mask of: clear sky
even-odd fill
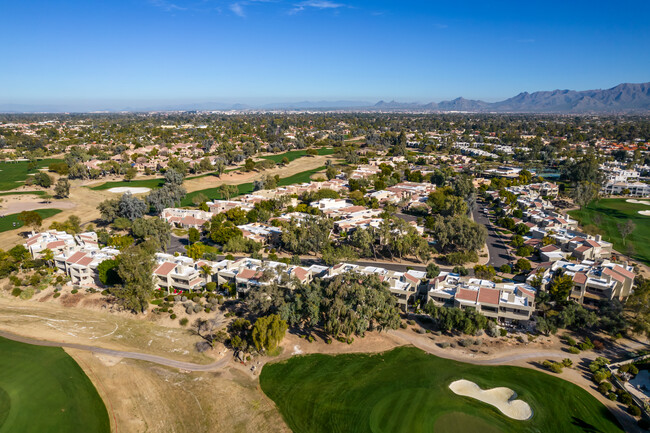
[[[309,100],[389,100],[429,102],[462,96],[493,101],[507,98],[522,91],[607,88],[623,82],[650,82],[650,1],[491,1],[233,0],[38,0],[0,0],[0,103],[96,103],[118,106],[164,101],[175,102],[218,101],[252,103]]]

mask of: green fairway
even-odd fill
[[[29,174],[34,174],[38,171],[37,169],[29,170],[28,169],[29,162],[25,161],[19,162],[0,162],[0,191],[7,191],[23,185]],[[38,168],[42,168],[46,167],[53,162],[57,162],[62,161],[57,159],[44,159],[36,161],[36,163]]]
[[[264,156],[260,158],[271,160],[278,164],[286,157],[290,162],[296,159],[306,156],[306,150],[294,150],[283,153]],[[335,153],[335,150],[331,148],[318,148],[318,155],[331,155]]]
[[[586,391],[571,383],[544,373],[519,367],[501,366],[478,366],[439,358],[412,347],[401,347],[382,354],[356,354],[332,356],[319,354],[293,357],[287,361],[264,366],[260,376],[260,387],[276,404],[288,425],[295,433],[358,432],[388,433],[447,432],[474,432],[485,433],[508,432],[622,432],[609,410]],[[511,419],[492,406],[472,398],[456,395],[447,386],[457,379],[466,379],[474,382],[482,388],[507,387],[512,389],[532,408],[533,417],[525,422]]]
[[[642,216],[638,211],[646,210],[650,211],[650,205],[646,205],[626,202],[626,199],[602,199],[593,202],[583,209],[569,212],[570,216],[578,220],[582,226],[591,224],[599,228],[603,235],[603,239],[613,243],[616,250],[644,263],[650,266],[650,216]],[[619,232],[618,224],[625,223],[628,218],[636,224],[635,230],[628,236],[625,244]]]
[[[145,187],[153,189],[162,187],[165,182],[165,178],[155,178],[151,179],[147,179],[127,181],[116,181],[108,182],[89,188],[97,191],[107,190],[111,188],[118,187]]]
[[[280,179],[277,186],[283,186],[300,183],[310,182],[312,175],[324,169],[326,167],[322,166],[317,168],[298,173],[292,176]],[[221,199],[218,187],[217,187],[195,191],[186,195],[186,196],[181,203],[182,206],[189,206],[193,205],[192,198],[201,193],[210,199]],[[253,182],[238,184],[238,195],[249,194],[253,192]]]
[[[10,214],[0,218],[0,232],[2,232],[15,229],[20,228],[22,223],[17,218],[19,214],[18,213],[14,214]],[[44,219],[51,217],[63,211],[59,209],[53,209],[49,208],[47,209],[39,209],[35,211]],[[15,225],[12,223],[16,223]]]
[[[89,432],[97,433],[110,432],[110,425],[106,407],[92,383],[75,361],[60,348],[33,346],[0,338],[0,385],[0,433],[29,432],[39,433],[50,432],[54,433]]]

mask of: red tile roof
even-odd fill
[[[86,255],[86,253],[79,251],[75,253],[67,259],[64,261],[71,264],[76,263],[82,258]]]
[[[587,280],[587,276],[585,273],[579,272],[575,274],[573,278],[573,281],[579,284],[585,284]]]
[[[476,290],[471,290],[467,289],[459,288],[456,293],[455,297],[456,299],[469,301],[476,302],[478,295],[479,292]]]
[[[176,264],[171,262],[163,262],[154,272],[155,274],[160,275],[167,276],[170,272],[174,270],[176,266]]]
[[[478,303],[484,303],[496,305],[499,303],[500,291],[497,289],[484,288],[480,288],[478,296]]]
[[[616,266],[612,269],[615,271],[624,276],[628,278],[633,279],[635,278],[635,275],[631,272],[627,270],[620,266]]]

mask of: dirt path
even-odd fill
[[[54,342],[34,339],[17,335],[6,331],[0,331],[0,337],[23,343],[41,346],[58,347],[88,351],[93,353],[115,357],[146,361],[165,366],[190,371],[213,371],[221,369],[227,365],[230,359],[227,355],[214,363],[203,365],[179,361],[145,353],[107,349],[102,347],[70,343]]]

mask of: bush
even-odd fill
[[[104,290],[100,293],[104,296],[107,296],[111,293],[107,290]]]
[[[571,367],[573,365],[573,361],[571,359],[567,358],[566,358],[562,360],[562,363],[564,367]]]
[[[575,339],[574,339],[570,336],[564,336],[563,338],[568,345],[573,347],[574,345],[575,347],[577,343]]]
[[[619,372],[623,373],[627,373],[629,370],[631,364],[624,364],[619,368]]]
[[[194,313],[198,313],[204,308],[200,305],[195,305],[193,308]]]
[[[611,392],[606,396],[612,401],[616,401],[618,397],[617,396],[615,393]]]
[[[474,340],[470,338],[465,338],[467,339],[462,339],[458,341],[458,344],[462,347],[468,347],[474,345]]]
[[[594,347],[594,345],[588,337],[586,337],[584,341],[584,342],[579,345],[580,350],[584,351],[593,349]]]
[[[610,392],[612,388],[612,384],[608,382],[603,382],[598,385],[598,391],[603,394],[606,395]]]
[[[580,350],[576,347],[571,347],[568,349],[569,353],[574,354],[579,354],[580,352]]]
[[[558,374],[562,373],[564,365],[562,363],[554,362],[552,362],[547,360],[542,363],[544,367],[553,372]]]
[[[501,337],[505,337],[508,333],[506,329],[501,328],[500,330],[499,328],[499,334]]]
[[[634,402],[630,394],[626,392],[623,391],[623,392],[619,394],[619,400],[622,404],[627,405],[632,405],[635,403]]]
[[[54,292],[53,298],[57,298],[61,296],[61,293],[60,292],[56,292],[55,294]]]
[[[407,322],[409,325],[414,326],[416,325],[416,321],[411,319],[412,320],[408,320]]]
[[[11,296],[17,297],[21,295],[22,291],[20,288],[17,287],[13,289],[11,293],[13,295]]]
[[[438,345],[440,348],[446,349],[444,348],[448,348],[450,347],[450,343],[448,342],[442,342],[438,343]]]
[[[33,287],[29,287],[22,291],[21,295],[20,293],[20,298],[24,300],[27,300],[32,298],[35,292],[35,290]]]
[[[170,319],[175,320],[177,317],[177,315],[173,313],[170,315]]]
[[[182,326],[186,326],[189,320],[187,319],[189,318],[183,318],[179,320],[179,324]]]
[[[212,310],[208,307],[207,306],[204,310],[205,313],[210,313],[211,311]]]
[[[608,375],[606,371],[601,370],[594,373],[593,378],[594,382],[599,384],[607,379],[608,379]]]
[[[628,413],[635,417],[637,417],[641,416],[641,410],[638,406],[634,405],[629,405],[628,408]]]
[[[405,329],[407,328],[407,324],[403,322],[402,323],[401,321],[399,325],[401,329]]]
[[[636,366],[632,364],[629,368],[629,373],[632,375],[637,375],[639,372],[638,368]]]

